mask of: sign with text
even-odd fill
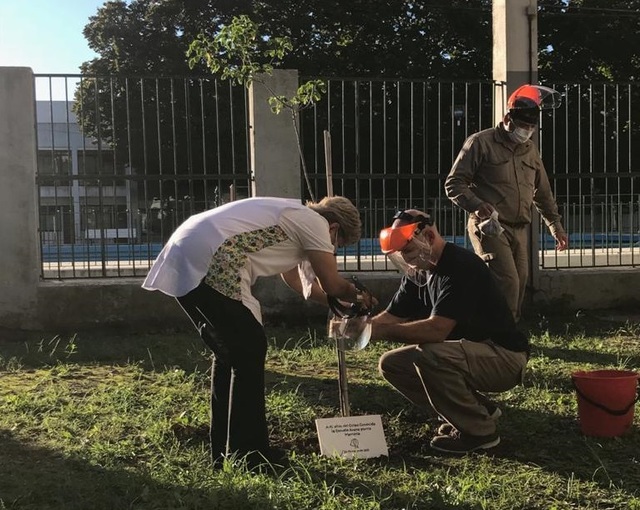
[[[319,419],[315,420],[318,433],[321,455],[366,458],[388,456],[388,450],[380,415],[369,415],[365,416],[355,416]]]

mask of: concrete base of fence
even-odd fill
[[[132,330],[190,327],[190,323],[175,300],[159,292],[149,292],[140,288],[141,278],[119,279],[46,281],[38,284],[36,309],[27,311],[22,319],[14,317],[0,317],[0,327],[19,329],[64,332],[100,327],[121,327]],[[530,294],[526,311],[531,314],[540,310],[546,313],[554,313],[613,308],[626,308],[637,305],[639,300],[635,289],[640,288],[640,271],[633,268],[593,268],[564,270],[540,270],[540,287]],[[255,287],[255,294],[262,303],[265,322],[295,324],[324,320],[328,311],[322,306],[306,302],[285,285],[278,276],[260,280]],[[378,273],[358,273],[358,277],[375,293],[384,307],[396,289],[400,277],[395,273]]]
[[[38,292],[37,320],[23,326],[28,329],[71,331],[99,326],[121,327],[134,330],[155,329],[171,327],[190,327],[190,322],[176,301],[160,292],[150,292],[139,287],[143,279],[137,278],[45,281],[39,285]],[[297,324],[326,319],[328,309],[315,303],[305,301],[283,283],[280,277],[259,279],[254,288],[254,293],[261,303],[265,323],[280,323]],[[397,274],[368,273],[364,275],[359,272],[359,276],[385,304],[395,292],[398,281]]]
[[[543,310],[556,309],[560,311],[592,310],[618,308],[630,308],[640,306],[640,296],[637,291],[640,284],[640,270],[630,267],[608,268],[596,267],[598,268],[582,268],[555,270],[540,270],[538,288],[531,293],[532,306]]]

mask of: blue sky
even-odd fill
[[[0,66],[21,67],[30,67],[34,73],[59,74],[79,74],[79,64],[96,56],[88,46],[82,32],[90,16],[96,14],[98,7],[103,6],[104,0],[0,0]],[[43,95],[36,92],[40,99]]]

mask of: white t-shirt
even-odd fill
[[[238,300],[250,309],[258,321],[262,322],[259,303],[251,293],[251,287],[259,276],[269,276],[288,271],[307,259],[305,251],[312,250],[333,253],[334,248],[331,242],[327,220],[295,199],[264,197],[255,197],[232,202],[192,216],[177,228],[155,261],[142,285],[146,290],[159,290],[173,297],[183,296],[195,288],[203,281],[227,297]]]

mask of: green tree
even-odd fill
[[[549,82],[566,83],[599,81],[614,82],[632,81],[640,77],[640,0],[538,0],[539,12],[539,74],[542,80]]]
[[[106,2],[88,21],[83,34],[98,57],[81,65],[84,78],[76,93],[76,112],[85,133],[115,147],[118,161],[148,174],[185,174],[205,167],[215,161],[219,168],[244,167],[247,159],[246,150],[224,156],[209,151],[209,141],[220,138],[219,147],[227,147],[243,135],[246,126],[227,117],[215,121],[234,128],[218,130],[203,105],[202,97],[234,102],[234,110],[240,116],[244,99],[242,87],[222,94],[215,88],[221,86],[204,62],[190,69],[185,56],[191,42],[201,33],[211,41],[238,15],[248,15],[259,28],[256,38],[263,50],[268,42],[286,37],[291,45],[271,64],[275,67],[298,69],[302,77],[359,77],[410,78],[438,81],[491,79],[491,0],[306,0],[140,0]],[[539,13],[540,81],[551,84],[584,81],[633,81],[640,73],[640,0],[538,0]],[[148,189],[150,196],[162,190],[159,179],[157,189]],[[191,80],[173,78],[191,76]],[[200,152],[195,147],[208,147]],[[170,193],[183,193],[175,188]]]
[[[234,138],[242,141],[247,124],[241,112],[244,107],[244,91],[239,87],[233,88],[212,78],[204,78],[191,71],[185,57],[190,42],[210,23],[224,23],[242,6],[243,2],[214,2],[210,0],[134,0],[128,3],[119,0],[106,2],[89,21],[84,30],[89,46],[100,56],[80,66],[84,77],[75,93],[75,111],[85,134],[115,148],[117,162],[129,164],[139,174],[168,176],[202,172],[215,164],[218,171],[246,167],[247,154],[243,147],[232,148]],[[153,197],[192,196],[197,192],[184,180],[175,181],[160,178],[147,181],[143,190],[147,202]],[[237,119],[230,118],[230,101],[238,112]],[[215,112],[210,111],[212,102],[221,107]],[[217,152],[219,148],[228,150],[222,155]]]
[[[218,161],[220,167],[242,166],[247,156],[241,152],[223,157],[192,149],[220,136],[233,137],[234,133],[217,132],[212,123],[205,120],[206,108],[202,108],[202,97],[215,97],[221,102],[226,95],[213,91],[215,78],[204,63],[189,67],[185,55],[190,43],[201,33],[211,41],[237,15],[247,14],[261,28],[256,40],[266,43],[285,37],[292,43],[273,65],[283,68],[296,68],[304,76],[359,76],[433,79],[486,78],[490,60],[490,0],[472,3],[462,0],[399,1],[361,0],[342,2],[335,0],[310,0],[306,3],[287,0],[133,0],[129,2],[107,1],[90,19],[83,32],[98,57],[81,65],[84,78],[76,92],[76,113],[85,133],[115,148],[118,160],[145,174],[183,174],[203,167],[207,162]],[[245,126],[230,119],[220,119],[222,124],[234,124],[235,139],[240,139]],[[152,196],[162,192],[162,181],[150,182],[147,192]],[[242,104],[241,92],[234,91],[236,108]],[[191,83],[171,77],[194,76]],[[220,147],[230,146],[229,140],[221,140]],[[183,190],[173,189],[166,193],[181,194]]]
[[[190,67],[194,67],[202,61],[212,73],[248,87],[255,83],[261,84],[272,94],[269,100],[270,107],[276,115],[286,109],[290,114],[304,176],[310,196],[315,201],[314,193],[309,178],[301,143],[298,117],[299,111],[316,103],[327,88],[322,80],[310,80],[299,86],[296,93],[291,97],[279,95],[266,83],[264,76],[272,74],[274,65],[292,50],[291,42],[286,38],[280,37],[260,38],[258,26],[247,16],[242,15],[233,18],[229,24],[222,27],[213,38],[209,38],[205,33],[201,33],[191,44],[187,53]]]
[[[462,0],[399,0],[391,2],[387,0],[309,0],[301,3],[288,0],[255,1],[255,19],[268,36],[276,34],[288,37],[292,44],[292,52],[282,61],[287,67],[299,69],[303,75],[436,79],[442,80],[487,78],[491,60],[491,0],[470,1]]]

